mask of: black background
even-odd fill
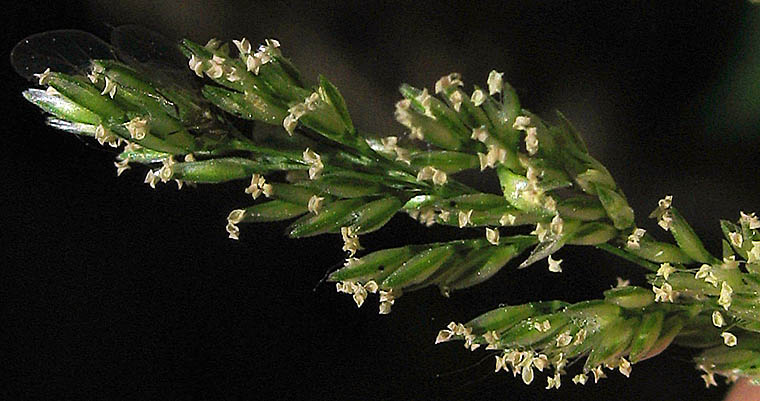
[[[487,283],[444,299],[432,288],[403,296],[389,316],[377,316],[375,298],[358,311],[348,295],[336,294],[331,284],[314,288],[327,269],[341,261],[340,240],[334,236],[289,241],[282,234],[286,224],[243,226],[240,242],[227,240],[224,225],[228,210],[249,204],[243,183],[176,191],[172,185],[152,190],[142,183],[144,171],[131,170],[117,180],[110,153],[44,126],[42,114],[19,96],[26,83],[8,71],[4,76],[1,151],[3,265],[0,278],[1,399],[461,399],[721,399],[725,388],[705,390],[687,350],[676,349],[635,366],[630,380],[615,374],[598,385],[573,386],[567,376],[560,391],[545,391],[543,374],[529,388],[510,376],[492,374],[493,357],[452,344],[433,346],[434,335],[451,320],[464,321],[499,304],[549,299],[579,300],[598,297],[621,276],[643,285],[638,268],[590,249],[562,249],[564,274],[551,276],[542,265],[516,272],[512,264]],[[644,217],[664,194],[674,194],[675,203],[715,253],[719,248],[718,218],[737,219],[739,210],[759,211],[757,182],[760,116],[760,9],[747,2],[634,2],[534,1],[452,4],[429,1],[319,5],[313,2],[157,2],[156,1],[21,3],[5,10],[4,69],[11,46],[29,34],[51,29],[78,28],[108,37],[108,25],[140,23],[174,38],[185,36],[201,42],[212,36],[229,39],[245,35],[255,43],[273,36],[310,80],[323,72],[343,91],[356,124],[386,135],[403,133],[392,117],[399,82],[431,87],[442,74],[461,71],[467,85],[484,85],[489,70],[498,69],[516,87],[526,108],[550,117],[555,109],[562,110],[584,134],[594,155],[608,166],[638,213],[637,222],[656,233],[656,225]],[[426,229],[399,215],[382,231],[361,239],[367,249],[452,238],[457,230]]]

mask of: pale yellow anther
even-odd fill
[[[495,331],[492,330],[487,332],[483,335],[484,339],[489,345],[490,346],[486,348],[488,349],[494,349],[489,347],[495,346],[499,339],[499,334]]]
[[[662,276],[666,280],[668,280],[671,273],[675,272],[675,268],[671,265],[668,263],[662,263],[659,268],[656,274],[658,276]]]
[[[537,223],[535,228],[531,233],[531,234],[536,235],[539,242],[544,242],[549,232],[549,225],[544,223]]]
[[[549,363],[548,357],[544,354],[539,354],[537,357],[533,358],[532,362],[534,367],[541,372],[543,372],[543,369],[547,367]]]
[[[579,374],[574,377],[573,376],[572,382],[577,385],[578,384],[585,385],[588,379],[588,376],[585,374]]]
[[[221,78],[224,74],[224,67],[223,65],[224,59],[217,57],[219,56],[214,56],[205,72],[207,76],[213,79],[217,79]]]
[[[458,91],[454,91],[450,96],[449,99],[455,111],[459,112],[464,99],[462,92]]]
[[[632,366],[630,362],[623,357],[620,357],[618,368],[620,373],[627,377],[630,377],[630,374],[632,370]]]
[[[145,117],[138,116],[134,118],[125,124],[125,126],[129,133],[131,138],[137,140],[143,140],[146,136],[149,130],[149,120]]]
[[[237,68],[233,67],[231,67],[228,72],[226,77],[228,81],[232,82],[236,82],[242,80],[243,78],[242,74],[241,73]]]
[[[479,161],[480,167],[480,171],[484,171],[485,169],[489,167],[494,167],[489,164],[489,162],[488,155],[480,152],[477,153],[477,154]]]
[[[118,147],[122,140],[101,124],[96,127],[94,136],[97,141],[102,145],[108,143],[112,147]],[[127,151],[127,149],[124,150]]]
[[[162,160],[162,167],[158,171],[158,175],[161,181],[161,182],[165,183],[169,181],[173,176],[173,166],[175,163],[173,156],[171,156]]]
[[[655,295],[655,302],[674,302],[674,294],[671,284],[665,283],[660,287],[653,286],[653,291]]]
[[[370,293],[375,293],[379,290],[379,286],[376,281],[372,280],[371,280],[366,283],[363,286],[365,290],[366,290]]]
[[[147,172],[144,182],[144,183],[148,184],[152,187],[151,188],[155,189],[156,185],[160,180],[160,178],[154,171],[149,169]]]
[[[448,210],[440,210],[439,213],[438,217],[444,222],[448,222],[450,218],[450,211]]]
[[[112,80],[107,76],[105,78],[105,83],[104,88],[101,92],[101,95],[105,95],[108,94],[112,99],[115,96],[117,88],[116,82]]]
[[[723,281],[721,285],[720,295],[717,303],[721,306],[726,310],[729,310],[732,300],[733,289],[727,282]]]
[[[324,164],[322,163],[320,155],[319,155],[308,148],[303,152],[303,158],[305,163],[307,163],[310,167],[308,171],[310,180],[318,178],[324,168]]]
[[[129,163],[130,159],[128,157],[118,162],[114,162],[114,164],[117,170],[117,176],[119,176],[125,171],[130,168]]]
[[[296,117],[292,114],[288,114],[283,120],[283,126],[287,133],[292,136],[297,125],[298,121]]]
[[[564,230],[564,221],[558,214],[553,217],[553,218],[550,223],[550,231],[554,236],[558,236],[562,234]]]
[[[537,185],[539,180],[542,175],[542,171],[537,169],[532,166],[528,166],[526,170],[526,177],[531,184],[536,185]]]
[[[760,241],[751,241],[752,243],[752,247],[749,252],[748,255],[748,263],[756,263],[760,262]]]
[[[188,63],[189,67],[197,76],[202,78],[203,76],[203,72],[204,68],[203,61],[199,59],[193,54],[189,60]]]
[[[666,210],[670,208],[672,204],[673,199],[673,195],[666,195],[666,196],[658,201],[658,205],[661,209]]]
[[[564,347],[568,345],[572,342],[573,337],[568,333],[570,332],[564,332],[560,334],[559,334],[556,339],[556,343],[557,347]]]
[[[714,377],[714,373],[710,372],[705,374],[701,375],[701,377],[705,382],[705,387],[708,388],[712,386],[717,386],[717,382],[716,382]]]
[[[487,81],[488,86],[490,95],[493,95],[497,93],[501,93],[503,88],[503,73],[500,73],[494,70],[492,70],[489,74]]]
[[[124,152],[134,152],[138,151],[143,148],[138,144],[133,142],[127,142],[127,144],[124,148]]]
[[[443,329],[445,330],[440,330],[436,338],[435,343],[436,344],[446,342],[450,340],[454,334],[451,330],[449,330]]]
[[[731,244],[735,246],[736,247],[741,248],[743,243],[743,237],[741,233],[739,232],[731,232],[728,234],[731,241]]]
[[[432,179],[432,181],[434,185],[442,185],[446,184],[447,180],[447,175],[444,171],[440,170],[436,170],[433,174]]]
[[[396,156],[396,161],[400,161],[405,163],[408,165],[412,164],[411,163],[410,156],[410,151],[401,147],[397,147],[395,148]]]
[[[546,389],[550,389],[554,388],[559,389],[561,384],[561,376],[559,372],[555,372],[554,376],[553,377],[549,376],[547,376],[547,385]]]
[[[348,226],[346,227],[341,227],[341,234],[344,244],[342,249],[347,252],[349,252],[349,257],[353,257],[357,251],[361,248],[358,237],[353,227]]]
[[[495,167],[498,162],[503,164],[506,159],[506,150],[495,145],[488,146],[489,151],[486,155],[486,162],[489,167]]]
[[[47,68],[41,73],[34,74],[32,75],[38,79],[38,83],[40,86],[47,85],[48,82],[51,74],[51,68]]]
[[[760,218],[759,218],[753,213],[747,214],[743,212],[740,212],[740,222],[746,225],[751,229],[756,229],[760,228]]]
[[[221,41],[215,38],[210,38],[204,46],[204,48],[212,52],[218,49],[221,44]]]
[[[546,332],[550,330],[551,328],[551,324],[549,320],[545,320],[542,324],[543,331]]]
[[[420,210],[418,215],[418,219],[420,223],[428,227],[432,226],[435,222],[435,210],[432,208],[425,208]]]
[[[700,268],[695,275],[695,279],[701,279],[711,284],[715,287],[717,287],[719,283],[715,275],[712,270],[711,265],[703,264]]]
[[[499,224],[503,226],[511,225],[515,225],[516,218],[513,214],[506,213],[500,217]]]
[[[230,239],[238,240],[240,231],[236,224],[240,223],[244,219],[245,215],[245,210],[239,209],[231,211],[227,218],[228,224],[227,222],[226,228]]]
[[[553,197],[549,196],[545,196],[544,205],[542,206],[549,211],[556,212],[557,208],[557,204],[555,199]]]
[[[380,290],[379,293],[380,295],[379,314],[390,314],[392,306],[394,304],[396,296],[392,290],[388,291]]]
[[[736,260],[736,256],[735,255],[731,255],[723,258],[723,262],[721,266],[722,269],[737,269],[739,265],[739,261]]]
[[[722,336],[725,345],[729,347],[733,347],[737,345],[738,341],[735,335],[731,333],[726,331],[726,332],[721,333],[721,338]]]
[[[315,92],[312,92],[304,101],[304,107],[309,111],[316,111],[322,99],[319,93]]]
[[[320,197],[316,195],[312,195],[309,200],[307,206],[307,210],[315,215],[318,214],[321,209],[323,202],[325,198],[324,197]]]
[[[367,291],[360,285],[357,285],[355,289],[352,297],[357,306],[357,307],[361,307],[366,299],[367,295]]]
[[[250,194],[255,200],[263,193],[267,197],[271,197],[273,192],[273,188],[271,184],[267,184],[264,176],[257,174],[253,174],[252,176],[250,185],[245,189],[245,193]]]
[[[419,170],[419,171],[416,178],[419,182],[420,181],[430,180],[433,176],[436,170],[434,167],[430,166],[426,166]]]
[[[528,154],[532,156],[536,154],[538,150],[539,143],[538,142],[537,129],[534,127],[528,127],[526,130],[525,144]]]
[[[499,237],[500,237],[498,229],[493,229],[487,226],[486,231],[486,238],[488,242],[494,245],[498,245],[499,243]]]
[[[470,210],[466,211],[459,211],[458,216],[458,224],[460,228],[462,228],[470,224],[471,224],[471,218],[473,211],[471,208]]]
[[[482,105],[485,102],[486,98],[485,94],[482,90],[478,89],[472,93],[471,98],[472,103],[477,107]]]
[[[537,331],[541,332],[545,332],[551,329],[551,326],[550,321],[546,320],[542,322],[535,322],[534,321],[533,326]]]
[[[249,54],[246,58],[246,67],[247,71],[254,72],[255,75],[258,75],[260,67],[261,67],[262,63],[261,59],[252,55]]]
[[[507,363],[506,354],[501,354],[503,355],[497,355],[495,356],[496,360],[494,373],[498,373],[501,369],[507,372],[509,371]]]
[[[482,127],[477,127],[472,130],[471,139],[479,141],[485,143],[486,141],[489,137],[489,135],[488,131],[485,126],[480,126]]]
[[[512,128],[519,130],[525,130],[530,126],[531,122],[530,118],[526,116],[517,116],[513,124]]]
[[[421,127],[417,126],[410,126],[410,131],[408,135],[409,138],[412,139],[420,141],[424,141],[424,134]]]
[[[432,113],[431,106],[432,100],[432,96],[428,92],[427,88],[424,88],[420,94],[416,96],[415,100],[420,103],[424,110],[425,115],[435,119],[435,117]]]
[[[672,225],[673,220],[672,213],[669,211],[664,211],[658,220],[658,224],[663,230],[668,231]]]
[[[711,316],[713,325],[719,328],[724,326],[725,325],[725,321],[723,315],[718,311],[714,311]]]
[[[606,377],[606,376],[603,371],[601,365],[598,366],[592,369],[592,372],[594,376],[595,383],[598,383],[599,380]]]
[[[52,96],[62,96],[62,95],[58,90],[51,86],[48,86],[45,91],[47,95]]]
[[[436,82],[435,87],[435,92],[436,94],[444,92],[447,89],[453,86],[463,86],[463,82],[461,80],[461,75],[458,73],[451,73],[442,77]]]
[[[534,374],[533,369],[531,365],[526,365],[528,366],[523,366],[522,369],[521,375],[523,382],[527,385],[531,384],[534,378]]]
[[[491,145],[489,147],[488,158],[490,162],[492,159],[495,166],[496,162],[503,164],[506,162],[507,154],[507,150],[496,145]]]
[[[560,265],[563,259],[555,260],[550,256],[548,257],[549,271],[551,272],[558,273],[562,272],[562,269]]]
[[[244,38],[240,39],[242,40],[234,40],[232,41],[237,48],[242,57],[242,55],[246,55],[250,53],[252,48],[251,43],[248,39]]]
[[[632,234],[628,236],[626,246],[630,249],[640,249],[640,241],[647,231],[641,228],[636,228],[632,233]]]
[[[397,142],[398,144],[398,137],[394,136],[389,136],[387,137],[381,138],[381,143],[383,147],[383,150],[387,152],[394,152],[397,147],[398,147]]]

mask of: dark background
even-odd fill
[[[19,96],[26,83],[13,73],[5,72],[0,152],[3,260],[0,279],[1,399],[398,399],[721,399],[725,388],[705,390],[687,350],[677,349],[635,366],[630,380],[615,373],[598,385],[572,386],[568,374],[560,391],[546,391],[544,374],[529,388],[510,376],[492,374],[493,358],[452,344],[433,346],[434,335],[451,320],[465,321],[502,303],[516,304],[539,299],[579,300],[598,297],[621,276],[645,283],[638,268],[590,249],[562,249],[564,274],[550,276],[541,265],[517,272],[512,264],[487,283],[444,299],[432,288],[403,296],[389,316],[378,316],[374,297],[359,311],[349,297],[324,284],[312,291],[326,271],[344,258],[335,235],[295,241],[283,237],[284,224],[243,226],[240,242],[227,240],[224,225],[228,211],[250,203],[241,183],[176,191],[172,185],[152,190],[142,183],[145,172],[134,168],[117,180],[112,163],[114,155],[44,126],[42,114]],[[51,29],[78,28],[108,37],[108,26],[137,22],[173,38],[184,36],[204,42],[211,36],[230,39],[245,35],[255,43],[273,36],[310,80],[321,71],[341,88],[357,125],[386,135],[403,133],[392,117],[399,82],[431,87],[442,74],[461,72],[469,91],[472,84],[484,85],[488,70],[497,69],[517,88],[525,107],[551,118],[554,109],[562,110],[584,134],[593,153],[610,169],[638,213],[637,222],[659,235],[655,224],[644,217],[667,193],[715,253],[719,248],[719,218],[737,219],[739,210],[760,212],[757,182],[760,116],[760,9],[747,2],[659,2],[534,1],[446,4],[430,1],[319,5],[313,2],[161,2],[143,1],[34,3],[5,9],[4,69],[11,46],[27,35]],[[421,227],[404,216],[397,216],[383,231],[361,238],[367,249],[448,238],[455,232]]]

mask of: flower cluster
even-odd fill
[[[538,372],[548,371],[546,389],[557,388],[576,361],[586,360],[571,381],[579,385],[605,377],[605,367],[629,377],[633,364],[658,354],[674,341],[703,350],[695,359],[707,386],[716,384],[714,375],[757,378],[760,361],[760,217],[742,211],[737,222],[720,221],[725,238],[720,257],[713,256],[674,205],[672,195],[664,196],[651,216],[674,239],[670,242],[660,241],[636,224],[634,212],[608,170],[590,155],[580,135],[560,113],[555,125],[523,108],[518,97],[501,72],[490,71],[484,88],[467,89],[460,73],[447,74],[435,82],[433,91],[402,85],[394,116],[407,132],[401,135],[376,137],[356,128],[340,91],[324,76],[314,85],[306,84],[277,41],[269,38],[255,50],[247,38],[226,43],[213,38],[203,45],[184,39],[176,49],[189,60],[177,70],[204,80],[203,88],[172,81],[128,53],[124,60],[98,58],[113,53],[113,47],[90,35],[58,30],[22,41],[11,57],[17,70],[41,88],[25,90],[25,98],[51,115],[49,125],[117,148],[125,144],[114,164],[118,175],[142,165],[147,173],[144,180],[151,187],[174,180],[178,186],[236,181],[248,183],[240,202],[253,202],[229,212],[225,228],[231,239],[240,239],[240,224],[292,220],[286,232],[293,239],[329,233],[340,237],[348,257],[344,265],[328,277],[361,308],[370,293],[379,295],[378,313],[387,315],[403,294],[429,286],[437,286],[445,297],[488,280],[517,258],[521,269],[545,259],[550,272],[561,273],[566,266],[556,253],[566,246],[593,246],[647,269],[651,291],[622,279],[600,299],[570,305],[559,300],[501,307],[465,323],[451,323],[437,334],[436,343],[460,339],[468,350],[496,351],[496,372],[511,372],[530,385]],[[358,237],[382,228],[401,211],[427,226],[446,225],[462,230],[462,239],[364,252]],[[66,54],[74,47],[53,47],[73,40],[93,55],[87,72],[74,63],[69,70],[28,73],[37,61],[29,56],[41,49],[81,60],[81,54]],[[481,192],[464,183],[465,172],[497,175],[500,193]],[[159,43],[160,37],[135,27],[119,27],[116,32],[139,43]],[[263,122],[264,135],[247,135],[233,123],[235,118]]]

